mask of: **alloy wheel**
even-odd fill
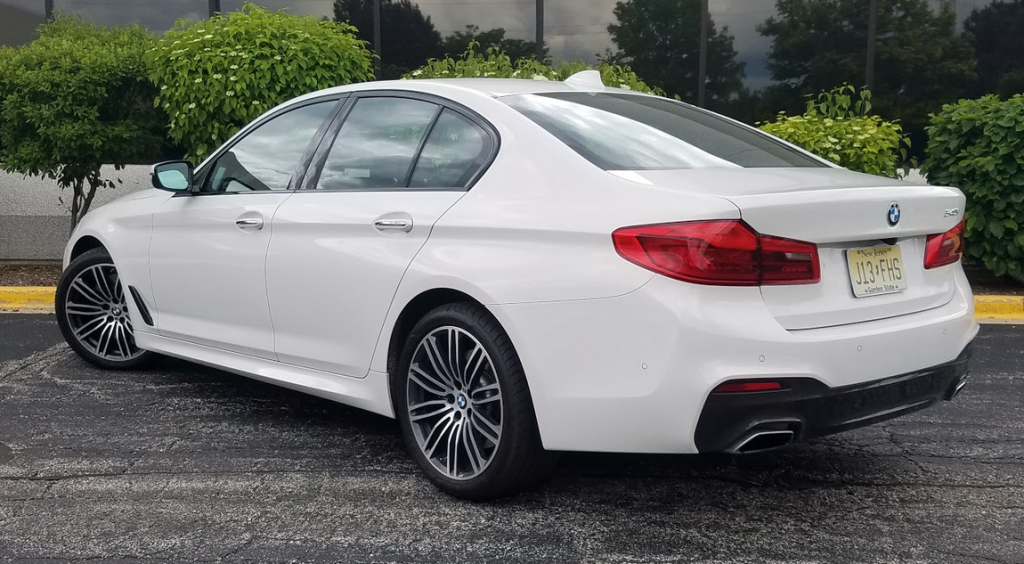
[[[112,361],[123,361],[137,358],[145,352],[135,345],[134,332],[128,309],[125,293],[114,265],[109,263],[99,263],[84,269],[72,280],[64,303],[65,316],[76,341],[102,359]]]
[[[494,458],[502,437],[503,407],[501,391],[492,361],[482,344],[469,332],[454,326],[443,326],[433,330],[419,342],[412,357],[407,380],[407,407],[412,430],[420,450],[433,467],[449,479],[468,480],[479,476]]]

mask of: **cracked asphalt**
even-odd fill
[[[555,477],[541,489],[495,503],[469,504],[442,496],[425,481],[404,452],[397,425],[388,419],[186,362],[166,360],[150,372],[108,373],[83,364],[61,341],[51,316],[0,316],[0,562],[52,562],[90,560],[105,562],[801,562],[933,562],[1024,563],[1024,326],[984,326],[978,340],[970,383],[958,399],[904,418],[766,454],[744,456],[676,456],[566,455]]]

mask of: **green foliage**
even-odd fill
[[[956,15],[950,2],[943,2],[937,11],[932,0],[878,0],[875,78],[871,89],[876,113],[890,120],[897,120],[914,135],[928,124],[928,117],[940,104],[954,101],[966,94],[975,76],[972,50],[967,40],[956,33]],[[866,0],[776,0],[777,16],[769,18],[758,27],[759,32],[773,41],[768,56],[768,67],[773,80],[791,89],[789,99],[797,101],[804,95],[820,92],[842,83],[863,84],[865,75],[868,23]],[[797,112],[797,107],[775,107]]]
[[[867,115],[871,108],[871,94],[866,90],[857,91],[850,84],[825,92],[807,102],[805,114],[798,116],[788,116],[781,112],[775,122],[759,124],[761,129],[844,167],[856,171],[895,178],[900,176],[899,164],[906,159],[909,140],[903,136],[900,124],[884,121],[879,116]]]
[[[507,54],[512,61],[520,59],[536,57],[536,42],[505,37],[506,31],[502,28],[496,28],[482,32],[477,25],[467,25],[465,31],[458,31],[444,38],[445,54],[461,54],[470,49],[470,44],[475,42],[478,46],[477,51],[485,52],[492,47],[503,53]],[[545,46],[541,61],[547,58],[547,50]]]
[[[40,28],[40,38],[30,44],[15,48],[0,48],[0,165],[4,170],[56,180],[60,188],[72,188],[71,210],[72,228],[89,209],[97,187],[114,185],[100,176],[101,166],[109,163],[120,169],[126,164],[142,160],[158,151],[164,140],[163,130],[166,117],[152,105],[157,91],[145,76],[144,55],[156,42],[156,38],[139,26],[107,28],[62,16]]]
[[[181,21],[147,55],[151,79],[160,89],[156,103],[170,115],[170,138],[184,146],[192,160],[199,161],[230,137],[242,126],[276,105],[303,94],[329,87],[372,79],[372,55],[354,35],[355,30],[350,25],[265,10],[249,3],[242,10],[197,23]]]
[[[604,85],[642,92],[663,95],[662,90],[646,85],[628,66],[605,64],[594,67],[581,62],[564,62],[555,68],[533,59],[521,59],[514,61],[506,54],[492,47],[484,54],[476,51],[478,44],[471,42],[468,50],[456,60],[449,56],[442,59],[432,59],[423,67],[405,75],[405,79],[451,78],[472,78],[477,77],[500,78],[516,78],[542,80],[563,80],[580,71],[594,69],[600,71]]]
[[[1006,101],[992,96],[945,105],[940,113],[933,116],[928,132],[927,158],[922,169],[931,183],[960,187],[966,193],[968,201],[966,220],[967,252],[969,256],[981,262],[996,275],[1008,275],[1024,283],[1024,96],[1018,94]]]
[[[657,86],[669,94],[691,103],[697,103],[698,67],[700,44],[700,0],[628,0],[617,2],[614,11],[617,21],[607,27],[619,51],[610,55],[609,62],[626,63],[653,86]],[[740,92],[745,74],[744,63],[738,61],[733,37],[725,26],[719,31],[712,19],[708,29],[707,79],[706,85],[707,107],[717,111],[724,110],[730,99]]]
[[[380,0],[382,52],[376,54],[380,59],[381,68],[380,79],[396,79],[413,69],[418,68],[430,59],[444,56],[445,50],[441,37],[430,17],[422,13],[418,5],[408,0]],[[348,23],[356,28],[357,37],[373,45],[373,5],[375,0],[335,0],[333,5],[335,21]]]

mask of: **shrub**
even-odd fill
[[[165,138],[163,133],[166,117],[152,105],[157,91],[146,78],[143,54],[156,43],[156,38],[139,26],[107,28],[86,23],[79,19],[61,16],[40,28],[40,38],[26,46],[0,49],[0,167],[7,171],[56,180],[61,189],[72,188],[71,211],[72,229],[89,209],[97,188],[114,184],[100,177],[101,165],[112,164],[118,169],[158,152]]]
[[[467,51],[456,59],[449,56],[442,59],[431,59],[426,65],[403,76],[406,79],[493,77],[496,78],[516,78],[546,80],[564,80],[576,73],[585,70],[599,70],[605,85],[643,92],[664,95],[663,91],[646,85],[628,66],[601,64],[596,67],[580,62],[563,62],[558,67],[549,66],[530,57],[514,61],[506,54],[493,47],[488,49],[486,53],[477,53],[478,44],[472,41]]]
[[[1024,283],[1024,158],[1024,96],[1017,95],[1007,100],[992,96],[945,105],[940,113],[933,115],[927,131],[929,138],[923,171],[931,183],[956,186],[964,190],[968,199],[966,219],[967,255],[981,262],[997,276],[1008,275]]]
[[[828,92],[820,93],[816,99],[808,100],[805,114],[791,117],[780,112],[775,122],[758,124],[761,129],[848,169],[861,172],[895,178],[901,177],[899,165],[906,160],[910,141],[903,135],[900,124],[882,120],[879,116],[869,115],[871,107],[869,90],[862,90],[858,93],[852,86],[845,85]]]
[[[170,116],[170,137],[185,147],[191,160],[201,160],[243,126],[269,109],[289,99],[324,88],[372,79],[372,55],[350,25],[266,10],[248,2],[241,10],[197,23],[180,21],[147,56],[151,79],[160,89],[156,103],[164,108]]]

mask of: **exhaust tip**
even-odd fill
[[[731,447],[726,451],[733,454],[744,454],[765,451],[780,448],[788,445],[794,441],[795,437],[794,431],[788,430],[757,430],[750,432],[742,437]]]
[[[951,401],[956,398],[966,385],[967,383],[967,376],[965,375],[955,386],[951,391],[947,393],[946,401]]]

